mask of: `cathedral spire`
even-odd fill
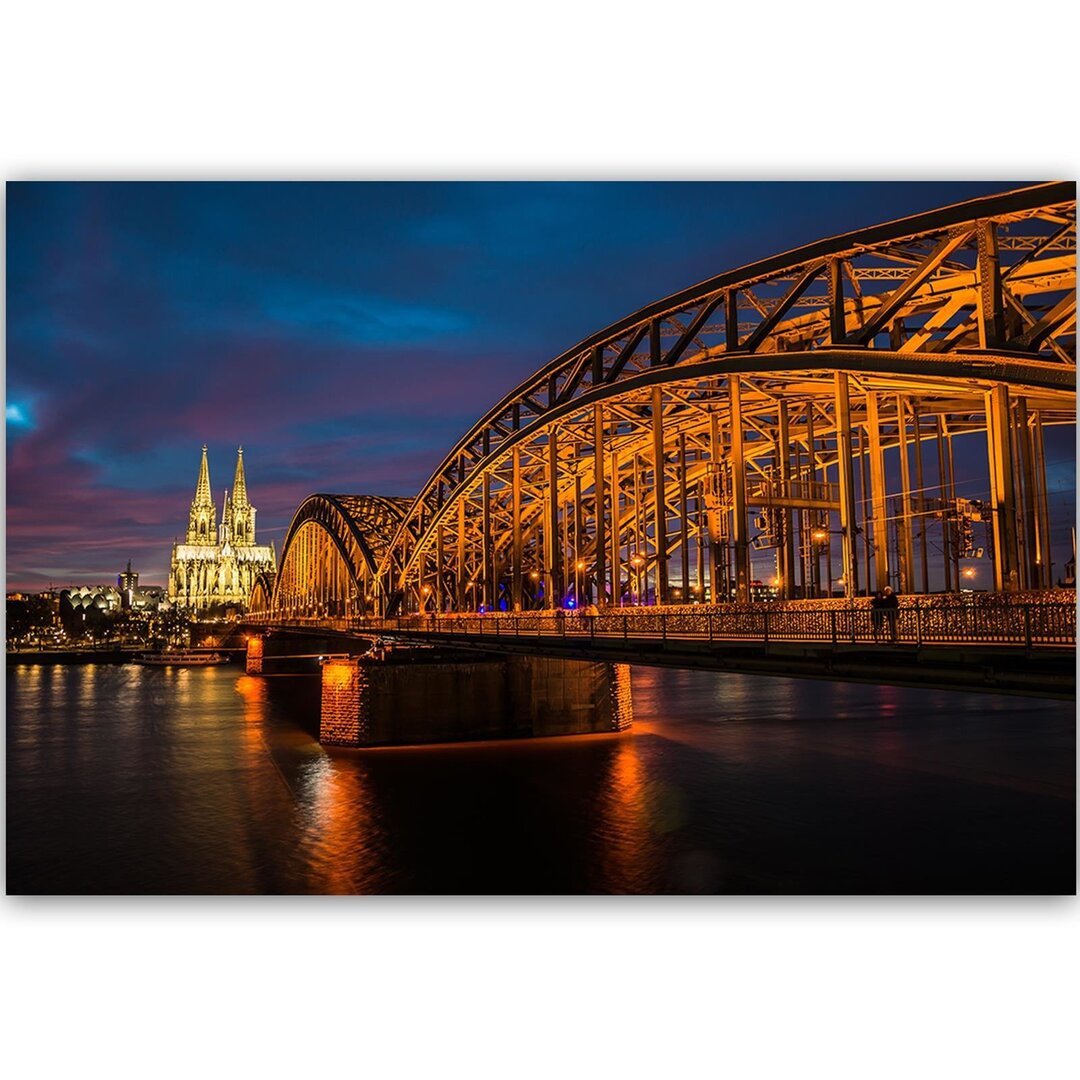
[[[242,546],[255,544],[255,510],[248,500],[243,460],[243,448],[239,447],[230,510],[231,518],[230,522],[233,543]]]
[[[223,510],[219,532],[219,544],[223,546],[229,544],[232,538],[231,534],[232,518],[229,490],[226,487],[224,497]]]
[[[201,507],[213,504],[210,485],[207,454],[207,447],[204,443],[202,450],[202,456],[196,492],[193,506]]]
[[[246,485],[243,461],[243,450],[241,446],[238,450],[237,462],[234,479],[232,503],[234,508],[249,506],[246,490]]]
[[[191,504],[187,537],[187,544],[192,545],[214,544],[216,510],[212,499],[207,456],[207,448],[205,443],[202,448],[202,455],[195,497]]]

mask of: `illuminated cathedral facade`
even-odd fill
[[[220,526],[216,521],[216,509],[211,492],[206,445],[204,445],[195,496],[191,505],[185,542],[173,545],[169,583],[169,600],[179,607],[196,610],[218,607],[246,607],[254,582],[260,573],[276,571],[276,557],[273,545],[256,544],[255,523],[256,509],[248,502],[242,448],[238,451],[238,455],[232,491],[226,489]]]

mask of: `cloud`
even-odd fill
[[[32,429],[34,425],[27,405],[16,402],[7,402],[6,407],[6,421],[8,428],[16,430],[25,429]]]

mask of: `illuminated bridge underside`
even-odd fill
[[[908,593],[955,589],[971,560],[989,560],[998,590],[1051,586],[1045,427],[1075,423],[1075,190],[1073,184],[1049,184],[978,200],[828,240],[719,276],[633,314],[561,355],[496,405],[449,454],[376,555],[375,579],[358,574],[384,611],[557,608],[565,603],[753,599],[754,553],[774,561],[776,587],[786,599],[893,585]],[[305,587],[298,578],[278,594],[301,597]]]
[[[410,505],[410,500],[371,496],[317,494],[307,497],[294,516],[283,545],[279,571],[274,579],[261,578],[253,592],[250,609],[255,615],[271,612],[283,617],[357,616],[372,613],[374,575]]]

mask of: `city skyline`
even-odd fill
[[[148,582],[166,581],[170,543],[180,535],[202,444],[221,462],[243,444],[260,510],[260,534],[279,543],[298,504],[315,490],[413,497],[457,439],[487,408],[548,359],[644,303],[720,272],[820,237],[1015,186],[1006,183],[620,184],[11,184],[8,204],[7,589],[32,589],[109,577],[130,557]],[[1051,482],[1069,498],[1058,503],[1057,563],[1073,510],[1074,467],[1058,454]]]

